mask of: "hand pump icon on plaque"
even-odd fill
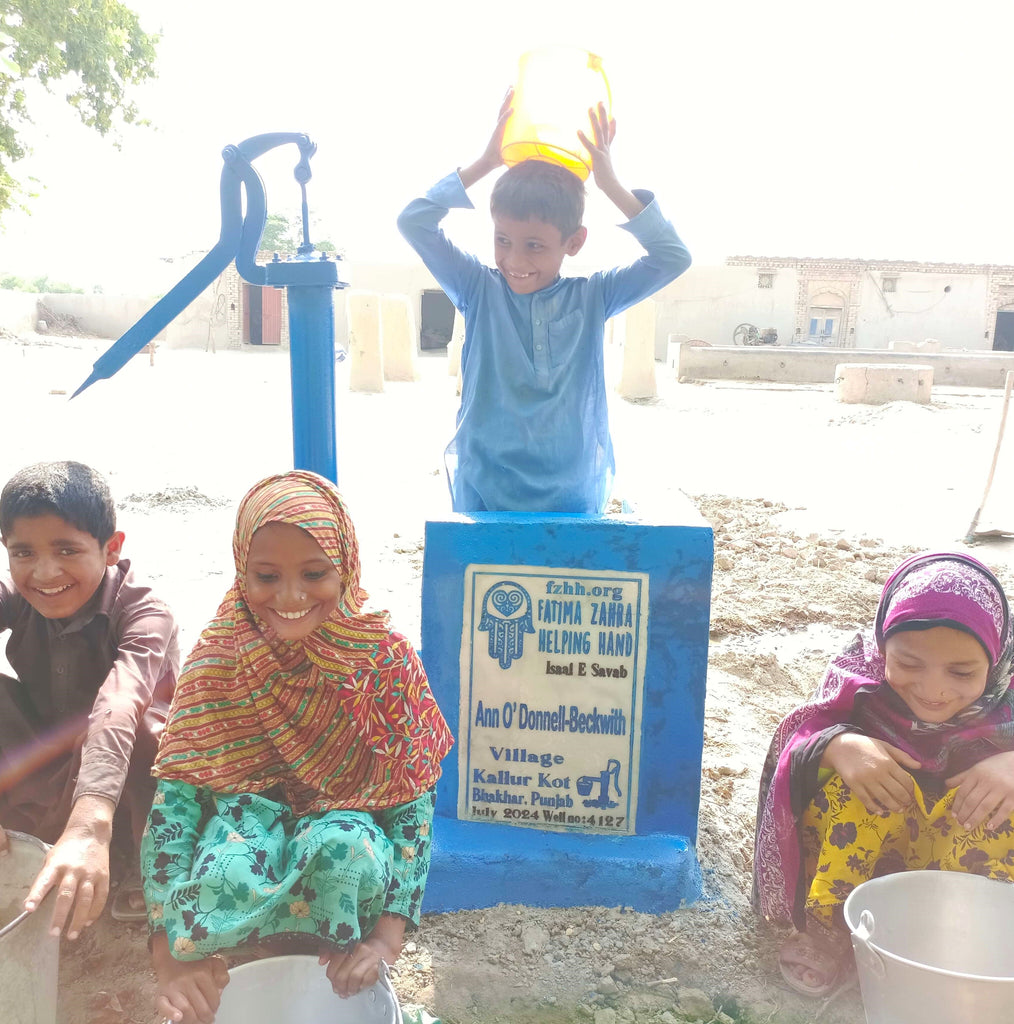
[[[580,797],[590,797],[595,784],[599,786],[598,796],[582,800],[584,807],[593,807],[603,809],[610,809],[618,806],[617,802],[609,799],[610,782],[617,796],[623,796],[618,783],[621,764],[619,760],[610,758],[607,763],[607,767],[597,776],[581,776],[577,778],[576,783],[577,792]]]

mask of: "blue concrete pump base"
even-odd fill
[[[672,503],[664,520],[637,513],[609,517],[556,514],[486,513],[427,521],[424,559],[421,655],[434,693],[457,742],[444,764],[437,792],[432,861],[423,909],[436,912],[481,908],[503,903],[545,907],[624,906],[647,912],[670,911],[701,897],[701,875],[694,851],[700,790],[713,547],[712,529],[689,502]],[[585,595],[593,580],[582,571],[646,576],[646,630],[638,648],[644,689],[624,710],[633,722],[635,705],[640,707],[639,755],[630,754],[634,784],[616,785],[617,802],[636,793],[636,804],[615,811],[637,825],[618,836],[577,829],[533,828],[471,818],[461,808],[462,765],[481,748],[470,743],[470,728],[501,728],[476,722],[467,699],[472,676],[462,672],[467,577],[486,566],[521,591],[529,569],[542,593]],[[503,747],[521,746],[526,764],[534,767],[528,749],[549,757],[554,734],[519,722],[513,734],[505,721]],[[564,692],[580,694],[535,669],[535,701],[548,709],[565,703]],[[543,617],[542,600],[533,600],[529,643],[538,645],[555,620]],[[499,777],[517,763],[507,757],[503,766],[485,769],[496,802],[488,807],[502,808]],[[528,811],[537,805],[528,791],[517,791],[508,806],[519,809],[519,792]],[[486,640],[471,648],[478,658],[494,658]],[[577,789],[567,786],[565,807],[579,807]],[[481,769],[466,770],[469,784],[484,785]],[[547,589],[551,586],[581,586],[581,590]]]
[[[471,823],[440,817],[434,823],[433,858],[426,891],[427,913],[486,908],[501,903],[520,903],[534,907],[625,906],[637,911],[653,913],[672,911],[701,897],[701,873],[693,848],[680,836],[657,834],[619,837],[547,832],[507,825]]]

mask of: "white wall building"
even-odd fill
[[[1014,350],[1014,266],[1005,266],[745,256],[729,258],[723,266],[693,267],[656,296],[659,307],[656,358],[663,358],[667,334],[681,334],[716,345],[731,345],[736,325],[749,322],[760,328],[775,327],[781,344],[800,343],[846,348],[885,349],[893,342],[918,342],[930,337],[938,340],[943,348],[973,351]]]

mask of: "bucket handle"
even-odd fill
[[[13,839],[35,847],[45,853],[51,849],[51,845],[44,842],[33,835],[15,830],[6,830],[6,834],[9,840]],[[33,913],[24,909],[20,914],[8,922],[0,931],[0,938],[9,934]]]
[[[403,1024],[403,1019],[399,1002],[391,981],[389,968],[385,960],[381,958],[378,964],[378,983],[386,992],[389,996],[393,1007],[395,1016],[391,1024]]]
[[[875,927],[875,920],[871,911],[867,909],[862,911],[858,925],[852,932],[852,941],[856,960],[860,967],[865,968],[875,977],[881,981],[886,977],[886,968],[882,958],[872,944],[872,939]]]

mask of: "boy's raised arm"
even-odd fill
[[[398,217],[398,230],[417,253],[458,310],[464,312],[467,300],[483,270],[481,263],[474,257],[457,249],[440,228],[440,222],[451,208],[473,208],[465,189],[501,165],[500,144],[507,118],[511,111],[512,89],[503,100],[494,131],[482,155],[468,167],[452,172],[434,186],[423,196],[411,202]]]
[[[459,175],[463,185],[466,189],[502,165],[501,146],[506,123],[513,110],[512,104],[514,90],[510,87],[501,105],[496,125],[485,150],[481,156],[470,165],[459,170]]]
[[[588,113],[594,139],[589,139],[582,130],[577,133],[582,144],[590,153],[593,161],[592,172],[596,185],[630,221],[644,210],[644,205],[635,195],[620,184],[613,168],[610,152],[610,146],[615,135],[616,121],[607,116],[604,104],[600,103],[597,108],[590,108]]]
[[[580,130],[577,135],[592,157],[592,173],[597,186],[627,218],[627,223],[619,226],[634,236],[647,252],[644,257],[629,266],[612,269],[603,275],[605,315],[611,317],[650,296],[683,273],[691,263],[690,254],[673,227],[662,215],[652,193],[640,189],[636,195],[620,184],[613,168],[610,149],[616,128],[615,121],[607,116],[604,105],[600,103],[597,108],[589,109],[593,140]]]

